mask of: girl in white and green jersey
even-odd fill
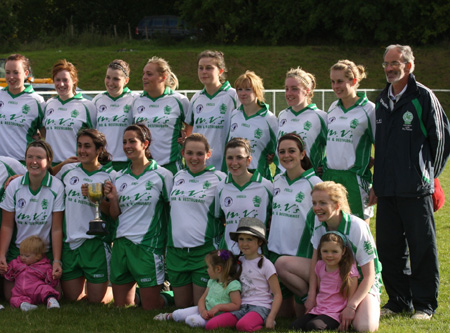
[[[304,142],[298,134],[289,133],[282,136],[278,142],[278,154],[281,164],[286,171],[275,176],[274,183],[271,226],[268,241],[269,258],[275,265],[281,281],[287,283],[282,285],[284,315],[289,316],[293,314],[293,293],[288,290],[289,285],[289,276],[300,269],[309,268],[313,251],[310,240],[313,232],[313,224],[308,218],[314,215],[312,208],[311,191],[314,185],[321,182],[320,178],[315,175],[312,164],[307,156]],[[305,311],[300,298],[296,298],[296,312],[298,316]],[[306,283],[302,290],[297,291],[302,296],[306,295],[308,290]],[[308,270],[303,270],[305,279],[309,276]],[[277,260],[283,258],[284,260]]]
[[[299,135],[305,144],[306,152],[310,159],[315,171],[321,172],[325,151],[327,133],[326,116],[325,112],[317,108],[316,104],[312,103],[316,83],[314,75],[299,68],[292,68],[286,73],[285,86],[285,98],[289,107],[281,111],[278,116],[278,130],[277,139],[288,133],[295,133]],[[279,170],[284,171],[282,165]]]
[[[271,212],[273,186],[270,181],[262,177],[260,173],[256,169],[253,174],[248,169],[252,159],[250,144],[248,140],[241,138],[234,138],[228,142],[225,148],[225,158],[228,169],[228,177],[218,185],[216,191],[216,216],[224,219],[226,225],[224,234],[220,242],[220,249],[228,249],[235,254],[239,254],[239,249],[236,242],[230,239],[230,232],[236,231],[240,220],[245,217],[251,217],[258,218],[266,224],[270,220]]]
[[[166,60],[158,57],[152,57],[148,61],[143,70],[143,93],[135,99],[132,108],[133,123],[143,123],[149,128],[153,139],[150,148],[151,154],[156,162],[170,171],[174,174],[182,168],[181,143],[183,135],[182,128],[188,108],[189,102],[187,97],[174,91],[178,86],[178,80]]]
[[[53,278],[60,279],[62,272],[61,252],[63,235],[62,224],[64,212],[64,186],[61,181],[50,174],[53,154],[50,145],[42,139],[29,144],[25,153],[25,160],[27,171],[23,176],[18,177],[11,181],[6,190],[0,206],[3,212],[3,217],[0,235],[0,274],[5,274],[7,267],[7,262],[19,256],[19,245],[26,238],[32,235],[37,235],[43,239],[46,245],[47,256],[53,261]],[[4,281],[5,297],[9,299],[14,283]]]
[[[322,180],[332,180],[345,186],[349,194],[349,202],[352,214],[368,221],[373,214],[373,207],[368,206],[369,193],[372,181],[372,175],[370,168],[371,150],[374,142],[375,128],[375,105],[367,99],[366,94],[357,92],[360,81],[366,76],[364,67],[360,65],[356,66],[351,60],[341,60],[330,68],[330,75],[332,88],[339,99],[332,103],[328,111],[327,118],[328,127],[326,153],[326,159]]]
[[[131,161],[127,169],[123,170],[115,179],[113,183],[105,182],[105,194],[110,202],[110,214],[113,219],[118,219],[111,259],[110,279],[112,283],[115,304],[120,307],[134,304],[136,283],[140,286],[141,305],[146,310],[164,307],[165,301],[160,295],[161,287],[164,281],[164,257],[167,228],[168,204],[172,186],[172,176],[171,172],[157,164],[151,157],[149,149],[151,141],[151,135],[149,129],[143,124],[134,124],[125,129],[123,140],[123,148],[127,158]]]
[[[226,68],[223,52],[217,51],[212,51],[208,50],[200,53],[198,57],[198,75],[200,82],[204,85],[204,89],[194,95],[190,100],[189,109],[186,119],[186,132],[188,136],[191,132],[204,134],[210,144],[212,152],[211,158],[207,162],[208,165],[213,165],[217,170],[221,170],[224,153],[224,149],[229,128],[231,112],[238,107],[236,92],[225,78]]]
[[[205,289],[209,278],[204,259],[207,254],[218,247],[218,242],[223,232],[223,222],[214,216],[215,202],[214,192],[217,186],[226,176],[223,172],[215,170],[214,166],[206,166],[207,159],[211,156],[211,152],[208,141],[202,134],[194,133],[186,138],[182,152],[187,168],[178,172],[174,177],[173,186],[170,197],[170,218],[168,226],[167,262],[167,269],[174,294],[176,307],[184,307],[193,304],[197,304]]]
[[[346,237],[352,250],[361,277],[355,292],[348,301],[346,308],[340,313],[342,330],[347,330],[351,324],[353,329],[359,332],[373,332],[378,330],[380,315],[380,296],[382,284],[381,272],[382,266],[378,258],[375,242],[368,225],[361,219],[351,214],[347,200],[347,192],[344,186],[331,181],[325,181],[314,186],[312,193],[313,210],[315,214],[314,221],[314,230],[311,240],[314,250],[311,263],[309,285],[308,298],[305,304],[307,311],[315,306],[317,291],[317,278],[314,272],[318,257],[318,247],[322,236],[329,231],[338,231]],[[292,282],[294,290],[301,277],[297,276]]]
[[[95,129],[83,129],[78,133],[77,142],[77,153],[79,162],[64,165],[56,176],[65,184],[65,214],[63,226],[64,235],[62,257],[63,264],[62,287],[65,297],[72,301],[76,301],[85,298],[94,303],[109,303],[112,299],[112,293],[108,285],[109,260],[111,252],[110,241],[93,235],[86,235],[89,228],[89,222],[95,218],[95,206],[88,198],[88,184],[97,183],[103,183],[107,180],[111,181],[115,174],[110,162],[110,156],[106,149],[106,140],[105,135]],[[109,203],[102,199],[101,206],[103,211],[109,212]],[[101,218],[109,224],[114,224],[103,213]],[[108,228],[113,233],[112,226]]]
[[[5,78],[8,86],[0,90],[0,143],[0,156],[6,156],[11,157],[19,161],[24,161],[25,151],[28,144],[33,141],[33,136],[37,136],[38,131],[41,125],[43,114],[44,99],[34,91],[31,85],[23,85],[29,73],[30,66],[29,61],[26,57],[20,54],[13,54],[8,57],[5,62]]]
[[[78,81],[77,71],[74,65],[66,60],[60,60],[52,67],[52,75],[58,96],[48,100],[44,112],[43,126],[41,130],[43,136],[52,147],[54,152],[54,173],[59,172],[60,168],[65,164],[77,161],[76,152],[76,140],[78,131],[83,128],[95,128],[96,122],[96,113],[95,105],[90,101],[84,98],[81,93],[76,94],[76,89]]]
[[[104,80],[107,91],[98,95],[93,99],[97,112],[97,129],[105,135],[108,143],[108,150],[112,156],[112,163],[114,170],[118,171],[124,169],[129,164],[122,148],[122,140],[124,131],[126,127],[132,124],[133,119],[131,109],[133,103],[138,94],[133,92],[126,86],[129,82],[130,68],[128,63],[120,59],[116,59],[109,64],[106,72],[105,81]]]
[[[272,180],[272,175],[269,166],[275,156],[276,146],[276,134],[278,131],[278,120],[265,103],[263,80],[252,71],[247,71],[239,77],[234,84],[241,106],[232,112],[231,116],[229,133],[227,138],[227,142],[236,137],[246,138],[250,143],[252,154],[252,160],[248,169],[254,170],[258,170],[260,174],[268,180]],[[221,170],[226,170],[226,166],[224,162]]]

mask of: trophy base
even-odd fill
[[[101,220],[93,220],[89,222],[89,230],[87,231],[87,235],[106,235],[110,233],[106,230],[106,222]]]

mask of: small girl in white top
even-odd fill
[[[192,327],[205,327],[206,323],[218,313],[239,310],[241,303],[241,286],[239,279],[241,268],[232,252],[225,250],[213,250],[205,258],[208,274],[210,278],[206,289],[199,301],[197,306],[177,310],[172,313],[161,313],[154,317],[154,320],[173,320],[177,322],[183,322]]]
[[[242,273],[240,279],[242,286],[242,304],[240,310],[222,314],[211,319],[206,326],[206,330],[212,330],[221,327],[236,327],[237,331],[250,332],[260,330],[264,325],[264,321],[266,328],[274,328],[275,324],[275,318],[278,312],[282,302],[282,297],[279,283],[274,265],[262,255],[258,253],[259,248],[266,243],[265,234],[265,226],[263,222],[256,218],[242,218],[236,232],[230,232],[230,238],[238,243],[241,254]]]

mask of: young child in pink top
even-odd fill
[[[340,314],[347,305],[347,300],[353,295],[357,288],[359,275],[353,256],[353,252],[348,246],[348,242],[345,235],[337,231],[329,231],[322,236],[318,248],[318,260],[315,267],[315,272],[317,279],[317,285],[319,290],[316,299],[316,305],[306,314],[302,317],[296,320],[292,325],[293,329],[305,331],[330,330],[337,329],[340,325]]]
[[[46,247],[44,242],[39,236],[30,236],[21,242],[20,247],[20,255],[9,263],[7,272],[4,276],[7,281],[15,281],[10,301],[11,307],[19,308],[23,311],[28,311],[36,309],[38,304],[47,304],[48,309],[60,307],[58,300],[61,294],[55,289],[59,281],[53,278],[53,269],[49,259],[45,257],[45,253]]]

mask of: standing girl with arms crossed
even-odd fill
[[[123,148],[127,157],[131,162],[128,168],[123,170],[121,174],[114,180],[114,184],[106,181],[105,188],[105,194],[110,202],[110,214],[113,219],[119,218],[112,253],[110,279],[112,283],[114,300],[116,306],[134,305],[136,282],[139,286],[142,307],[146,310],[164,307],[165,300],[160,296],[161,286],[164,281],[164,256],[167,227],[166,219],[170,192],[172,187],[172,174],[166,169],[158,165],[151,157],[149,146],[151,142],[151,135],[149,130],[144,124],[137,124],[126,127],[123,138]]]
[[[20,54],[12,54],[5,60],[5,78],[8,86],[0,90],[0,131],[0,156],[4,156],[13,158],[19,161],[24,161],[25,151],[29,143],[33,141],[33,136],[37,135],[39,129],[41,125],[43,114],[44,99],[34,91],[31,85],[24,86],[24,83],[29,74],[30,66],[29,60],[24,56]]]
[[[247,71],[239,77],[235,82],[235,87],[241,106],[232,112],[231,116],[229,133],[227,138],[227,142],[235,137],[240,137],[249,140],[252,150],[252,160],[250,164],[249,169],[253,170],[257,169],[263,177],[272,181],[272,175],[269,166],[275,154],[276,146],[276,134],[278,130],[278,122],[274,114],[270,111],[265,103],[263,82],[261,78],[251,71]],[[225,162],[222,168],[225,171]]]
[[[104,134],[108,143],[108,149],[112,156],[113,162],[113,166],[116,171],[121,170],[127,167],[128,161],[122,147],[122,139],[125,128],[132,124],[133,119],[131,109],[134,99],[139,95],[133,92],[126,86],[129,82],[130,68],[128,63],[120,59],[116,59],[109,64],[106,73],[105,80],[105,84],[107,91],[98,95],[93,99],[97,112],[97,129]]]
[[[380,314],[380,292],[382,283],[381,276],[381,263],[379,262],[374,240],[369,227],[363,220],[349,213],[350,209],[347,200],[347,192],[344,186],[331,181],[327,181],[315,185],[312,191],[313,208],[315,216],[314,232],[311,241],[314,248],[310,271],[310,278],[308,298],[305,304],[307,311],[311,309],[316,305],[317,287],[317,280],[314,273],[318,257],[318,247],[322,236],[329,231],[338,231],[347,237],[357,265],[362,277],[354,294],[348,300],[347,306],[343,309],[340,315],[340,326],[342,330],[347,330],[351,324],[356,331],[374,331],[378,329]]]
[[[297,316],[303,314],[304,308],[302,298],[308,293],[309,270],[313,249],[310,241],[313,230],[313,215],[311,199],[311,191],[314,185],[322,181],[315,175],[312,165],[307,155],[303,140],[296,133],[289,133],[280,137],[278,145],[278,154],[281,165],[286,171],[276,176],[274,182],[272,213],[271,225],[268,242],[269,255],[270,259],[275,265],[282,284],[283,300],[283,306],[280,315],[291,317],[293,308],[293,292],[295,295]]]
[[[240,250],[240,259],[242,266],[242,271],[240,279],[242,286],[242,304],[240,310],[222,314],[211,319],[206,326],[206,330],[212,330],[221,327],[236,327],[238,331],[251,332],[259,330],[264,326],[273,329],[275,326],[275,319],[282,302],[282,297],[280,288],[274,265],[258,251],[262,249],[262,245],[266,243],[265,234],[265,226],[263,222],[256,218],[242,218],[236,232],[231,232],[229,236],[233,241],[237,242]]]
[[[58,173],[62,166],[68,163],[72,163],[78,161],[76,154],[76,149],[77,145],[76,140],[78,131],[83,128],[95,128],[96,124],[96,113],[95,105],[90,101],[84,98],[81,93],[76,94],[76,89],[78,82],[78,77],[77,70],[74,65],[66,60],[60,60],[52,67],[52,76],[58,96],[47,101],[44,113],[43,127],[41,131],[44,138],[51,145],[54,152],[53,169],[54,174]]]
[[[355,264],[352,251],[349,247],[347,237],[337,231],[329,231],[321,237],[318,249],[318,259],[315,270],[318,292],[316,299],[316,306],[301,318],[297,319],[292,325],[293,329],[305,331],[332,330],[339,328],[342,331],[344,327],[339,327],[340,323],[340,313],[345,309],[347,302],[353,295],[358,285],[358,280],[359,274]]]
[[[182,152],[187,168],[179,171],[174,178],[174,183],[170,198],[170,220],[168,226],[168,236],[166,262],[170,282],[174,292],[175,306],[180,307],[187,307],[197,303],[204,292],[208,281],[208,274],[204,262],[205,255],[217,248],[219,238],[223,232],[223,222],[214,216],[215,200],[214,194],[217,186],[226,176],[223,172],[215,170],[214,166],[206,166],[206,162],[211,155],[209,144],[205,137],[198,133],[194,133],[186,138]]]
[[[239,254],[239,249],[234,241],[230,240],[229,233],[235,231],[241,218],[246,217],[254,217],[264,221],[266,226],[270,218],[273,186],[271,182],[261,176],[257,169],[253,174],[248,170],[252,157],[250,145],[247,140],[240,138],[234,138],[228,142],[225,148],[225,157],[229,174],[226,179],[217,186],[216,193],[216,206],[215,210],[216,216],[225,219],[225,232],[220,243],[220,248],[230,250],[235,254]]]
[[[143,70],[143,88],[144,92],[134,101],[132,109],[133,123],[144,123],[149,129],[153,139],[150,148],[151,153],[155,161],[161,166],[172,172],[174,174],[181,169],[182,158],[181,153],[181,146],[177,140],[182,137],[182,127],[189,104],[187,97],[174,91],[178,86],[178,80],[166,60],[156,57],[152,57],[148,61]]]
[[[281,111],[278,116],[278,123],[279,125],[277,137],[278,141],[284,135],[288,133],[297,133],[302,139],[305,144],[306,152],[316,172],[322,165],[325,152],[327,130],[326,119],[327,116],[325,112],[317,108],[316,104],[312,103],[316,83],[314,75],[305,71],[298,67],[290,69],[286,74],[285,85],[285,95],[286,101],[289,107]]]
[[[241,268],[233,254],[227,250],[212,250],[205,258],[209,278],[207,287],[199,301],[198,306],[191,307],[177,310],[172,313],[162,313],[154,317],[154,320],[173,320],[177,322],[183,322],[192,327],[205,327],[206,323],[219,312],[227,312],[239,310],[241,303],[240,290],[241,292],[241,285],[239,281],[240,272]]]
[[[212,149],[212,154],[207,165],[214,165],[217,170],[221,170],[224,153],[224,149],[229,128],[229,123],[232,110],[236,109],[237,105],[237,99],[236,92],[225,78],[226,68],[223,52],[217,51],[212,51],[208,50],[200,53],[198,57],[198,75],[200,82],[204,85],[204,89],[193,96],[190,101],[189,110],[186,119],[187,129],[186,127],[187,136],[191,133],[201,133],[206,137]]]
[[[330,106],[327,117],[328,129],[326,152],[326,159],[322,180],[331,180],[344,185],[348,192],[348,199],[352,213],[368,222],[373,213],[373,207],[368,207],[369,193],[372,180],[372,176],[369,165],[371,156],[371,150],[374,142],[375,128],[375,105],[367,99],[365,93],[357,92],[360,81],[366,77],[364,66],[356,66],[351,60],[341,60],[330,68],[330,76],[333,90],[339,99]]]
[[[62,287],[65,297],[72,301],[80,300],[86,297],[91,302],[108,304],[112,299],[112,294],[108,284],[109,261],[111,253],[111,243],[97,236],[87,235],[89,228],[89,222],[95,218],[95,209],[94,204],[88,200],[88,183],[103,183],[107,180],[111,181],[115,174],[110,163],[110,156],[106,149],[106,138],[102,133],[94,129],[84,129],[78,132],[77,143],[77,154],[80,163],[72,163],[64,165],[56,176],[65,184],[65,202],[64,239],[62,257],[63,264]],[[103,198],[101,205],[104,211],[109,212],[109,204]],[[109,224],[114,223],[103,214],[102,218]],[[107,229],[114,231],[110,224]]]
[[[53,277],[59,279],[62,273],[61,258],[62,240],[63,236],[62,227],[64,212],[64,186],[61,181],[50,174],[53,153],[49,144],[41,139],[28,144],[25,154],[27,173],[12,180],[5,191],[4,198],[0,205],[2,209],[2,222],[0,234],[0,273],[5,273],[7,269],[7,263],[19,255],[19,245],[27,236],[38,235],[45,242],[47,255],[53,262]],[[4,286],[6,299],[10,298],[13,283],[5,281]],[[14,231],[15,226],[17,230],[16,235]]]

